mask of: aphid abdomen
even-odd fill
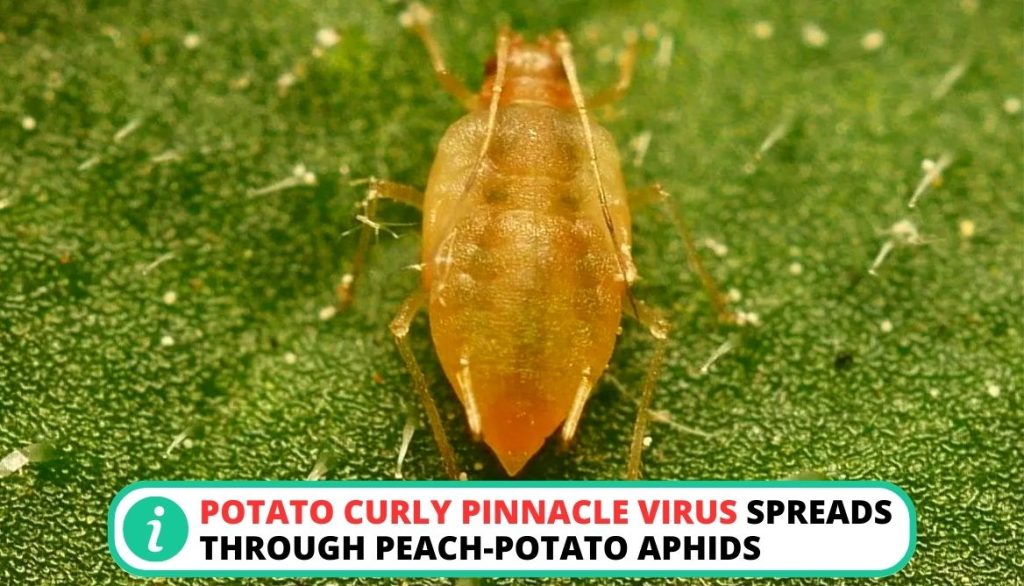
[[[581,388],[586,393],[603,372],[614,348],[625,284],[603,215],[580,137],[579,120],[569,113],[542,106],[511,106],[504,109],[483,169],[464,191],[483,142],[480,121],[474,113],[455,124],[441,144],[427,189],[424,232],[424,286],[430,293],[429,311],[431,332],[442,366],[465,407],[470,426],[494,451],[509,474],[515,474],[566,418]],[[629,244],[629,224],[615,147],[606,139],[607,161],[615,165],[605,178],[622,243]]]
[[[605,369],[613,348],[620,316],[622,288],[614,258],[604,245],[603,235],[588,223],[576,223],[525,209],[478,214],[464,222],[451,248],[451,260],[447,267],[439,267],[431,292],[429,308],[431,331],[442,365],[467,410],[471,426],[482,435],[511,474],[516,473],[565,419],[581,383],[589,386]]]

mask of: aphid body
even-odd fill
[[[530,44],[517,35],[509,35],[504,72],[491,60],[477,108],[453,124],[442,138],[429,177],[423,208],[422,287],[429,293],[428,310],[431,335],[444,370],[465,409],[471,430],[493,450],[510,476],[516,474],[568,417],[562,439],[569,440],[594,383],[606,368],[615,345],[625,295],[634,271],[630,256],[630,215],[616,145],[608,132],[579,111],[558,49],[559,33]]]
[[[585,101],[566,35],[557,31],[532,43],[504,29],[498,36],[495,55],[485,68],[486,78],[479,95],[471,92],[446,69],[442,54],[429,29],[431,12],[414,1],[399,20],[423,41],[440,84],[463,103],[470,112],[450,126],[439,144],[425,194],[407,185],[370,178],[364,208],[359,246],[337,289],[341,306],[349,305],[371,241],[381,225],[373,220],[378,199],[391,199],[420,208],[424,212],[420,287],[403,302],[390,328],[428,420],[449,477],[462,477],[441,417],[408,339],[412,320],[426,306],[433,341],[442,366],[464,408],[470,430],[493,450],[508,474],[516,475],[560,425],[563,445],[573,440],[585,405],[613,352],[623,312],[633,316],[652,334],[656,344],[639,394],[626,474],[627,478],[639,478],[648,415],[668,336],[667,320],[635,298],[630,288],[637,275],[631,255],[631,220],[628,202],[660,201],[682,239],[690,266],[695,269],[721,320],[734,323],[725,301],[702,264],[689,232],[658,184],[626,193],[619,155],[611,135],[588,116],[586,105],[607,104],[620,99],[629,85],[635,60],[635,38],[621,56],[618,83]],[[398,478],[417,419],[410,416],[403,431],[396,472]]]

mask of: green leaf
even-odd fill
[[[350,2],[23,2],[5,3],[0,20],[0,428],[0,455],[39,443],[48,457],[29,457],[0,481],[0,583],[134,583],[106,553],[106,507],[120,487],[140,479],[392,478],[406,410],[416,403],[386,327],[398,304],[416,285],[417,231],[398,225],[398,240],[382,234],[357,304],[351,311],[327,316],[344,261],[354,250],[355,205],[364,193],[349,180],[372,175],[423,186],[436,143],[461,108],[435,84],[425,52],[396,22],[401,5]],[[574,38],[583,82],[591,91],[615,79],[613,57],[628,26],[644,31],[634,87],[620,105],[595,112],[618,138],[630,184],[663,183],[694,232],[712,272],[759,327],[719,328],[669,226],[654,208],[636,211],[637,296],[668,311],[674,328],[644,460],[648,479],[761,479],[814,477],[891,480],[909,492],[919,512],[920,545],[909,565],[885,583],[1010,583],[1024,565],[1021,551],[1022,369],[1022,12],[1013,2],[655,2],[638,3],[442,3],[434,23],[452,69],[475,87],[500,22],[533,35],[561,26]],[[606,376],[586,410],[576,445],[566,453],[549,446],[523,471],[528,478],[622,478],[635,405],[633,401],[651,346],[641,328],[627,324],[609,371],[625,394]],[[413,329],[414,342],[464,466],[473,478],[502,478],[492,454],[470,440],[463,415],[435,360],[422,316]],[[421,423],[403,468],[405,478],[439,478],[443,472],[432,438]],[[923,176],[922,160],[953,160],[911,211],[906,204]],[[873,278],[867,269],[901,220],[913,224],[920,239],[900,238]],[[290,178],[299,163],[316,179],[260,195],[258,190]],[[339,42],[312,55],[321,28],[335,29]],[[384,205],[385,222],[415,222],[415,213]],[[702,374],[701,367],[727,339],[734,345]]]

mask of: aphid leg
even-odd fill
[[[587,103],[592,107],[599,107],[612,104],[622,99],[631,85],[637,54],[637,41],[635,33],[627,36],[627,45],[619,57],[619,75],[615,84],[598,92],[593,96],[587,99]]]
[[[411,323],[426,301],[427,293],[419,289],[404,301],[390,326],[396,345],[412,379],[414,389],[419,397],[427,416],[430,427],[441,455],[443,465],[448,476],[453,479],[459,479],[460,473],[455,455],[443,426],[439,412],[430,394],[428,386],[407,339]]]
[[[361,222],[359,241],[355,252],[336,289],[337,302],[341,309],[345,309],[353,303],[357,281],[364,269],[370,246],[380,227],[375,220],[378,199],[390,199],[422,210],[423,194],[413,187],[388,181],[384,181],[372,178],[353,182],[359,184],[364,182],[369,184],[366,198],[358,205],[364,209],[358,216]]]
[[[641,465],[643,445],[655,387],[661,372],[669,330],[668,323],[659,311],[649,307],[638,300],[636,306],[636,317],[649,331],[654,339],[654,350],[645,375],[641,392],[631,443],[626,478],[632,480],[639,478]]]
[[[704,289],[719,320],[724,323],[737,323],[737,316],[728,309],[728,301],[704,265],[686,223],[670,200],[668,192],[664,190],[660,184],[655,183],[639,189],[629,192],[629,200],[631,205],[643,205],[649,203],[656,203],[660,205],[664,214],[671,222],[684,246],[689,266],[699,278]]]
[[[400,16],[399,21],[402,26],[412,31],[423,43],[430,57],[433,70],[437,79],[444,89],[463,104],[470,111],[478,105],[478,96],[472,92],[453,74],[448,70],[440,47],[433,35],[430,26],[434,14],[426,7],[418,2],[412,2]]]

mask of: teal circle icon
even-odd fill
[[[144,560],[154,562],[164,561],[173,557],[183,549],[188,535],[188,523],[184,512],[178,504],[164,497],[147,497],[132,505],[125,516],[122,527],[123,536],[128,547],[135,555]]]

